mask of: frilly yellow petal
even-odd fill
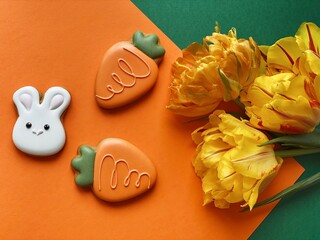
[[[319,57],[320,51],[319,53],[320,47],[320,29],[316,24],[309,22],[304,22],[306,23],[302,23],[297,32],[296,35],[297,42],[299,46],[303,51],[308,50],[314,51]]]
[[[297,59],[301,54],[302,52],[297,43],[295,38],[293,37],[288,37],[280,39],[274,45],[270,46],[267,55],[267,59],[268,67],[277,69],[280,72],[289,72],[294,71],[293,67]]]
[[[307,50],[302,54],[300,61],[300,65],[301,69],[300,70],[302,74],[303,75],[307,76],[310,78],[314,78],[314,75],[320,75],[320,56],[316,55],[313,51]]]
[[[210,122],[203,127],[198,129],[194,134],[197,134],[198,141],[202,140],[197,149],[197,153],[193,163],[197,174],[202,180],[202,186],[204,194],[204,205],[213,201],[218,208],[225,208],[229,207],[230,203],[245,202],[251,207],[254,205],[261,190],[260,186],[265,185],[263,182],[269,175],[274,173],[275,169],[279,169],[281,164],[282,159],[278,159],[274,154],[272,145],[260,147],[258,145],[263,143],[269,139],[262,132],[247,125],[247,121],[237,119],[223,111],[215,111],[209,118]]]
[[[250,124],[256,128],[263,129],[275,132],[286,133],[304,133],[311,132],[320,122],[320,92],[318,76],[313,72],[317,72],[320,62],[312,52],[309,56],[306,51],[300,61],[300,69],[304,68],[307,75],[297,75],[293,73],[281,73],[270,76],[261,76],[255,79],[254,83],[250,87],[246,95],[246,110],[247,114],[250,118]],[[311,59],[310,64],[306,62],[307,56]]]
[[[214,203],[217,208],[225,209],[229,208],[230,204],[230,203],[223,199],[218,199],[220,200],[215,200]]]

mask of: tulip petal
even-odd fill
[[[308,74],[307,76],[311,77],[309,78],[314,78],[314,76],[313,75],[320,75],[320,55],[316,55],[313,51],[307,50],[306,50],[303,55],[305,56],[305,60],[307,67]],[[310,74],[314,74],[312,75]]]
[[[319,103],[320,99],[320,73],[314,80],[314,89],[316,89],[319,91],[316,91],[316,100],[317,98]]]
[[[246,97],[247,99],[246,110],[247,114],[250,118],[250,122],[254,127],[275,132],[290,133],[304,133],[311,132],[320,122],[320,103],[319,99],[320,93],[320,80],[318,76],[314,79],[310,79],[306,76],[298,75],[298,76],[292,73],[280,73],[272,76],[261,76],[257,78],[249,89]]]
[[[251,156],[244,159],[243,158],[239,159],[233,160],[233,164],[234,168],[237,172],[242,174],[244,176],[250,177],[258,179],[262,177],[266,174],[272,169],[279,164],[276,160],[275,155],[271,148],[270,147],[271,151],[267,152],[262,152]]]
[[[249,89],[247,94],[247,98],[251,101],[251,105],[257,106],[260,107],[264,106],[265,104],[272,100],[272,99],[277,92],[283,92],[287,90],[290,84],[290,80],[294,78],[296,76],[292,73],[281,73],[276,75],[270,76],[261,76],[256,78],[254,82]]]
[[[319,56],[320,56],[320,50],[319,52],[320,44],[320,29],[316,24],[308,22],[309,23],[303,23],[299,28],[296,34],[297,42],[299,46],[303,51],[308,50],[310,50],[314,52]]]
[[[233,80],[227,77],[219,67],[218,72],[220,77],[222,81],[224,89],[224,101],[228,101],[236,99],[239,95],[242,88],[242,87],[239,82]]]
[[[262,59],[266,62],[267,62],[267,56],[270,46],[262,45],[260,45],[259,48],[261,55]]]
[[[273,45],[269,47],[267,58],[268,67],[277,69],[280,72],[290,72],[293,70],[293,66],[298,57],[301,55],[302,51],[300,50],[295,38],[293,37],[287,37],[279,40]]]

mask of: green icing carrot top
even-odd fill
[[[142,32],[140,31],[136,31],[133,35],[132,39],[133,45],[144,53],[151,58],[155,60],[163,57],[165,53],[165,49],[160,45],[159,44],[159,39],[157,35],[153,34],[146,35]]]
[[[78,172],[77,177],[76,175],[75,181],[78,186],[85,187],[92,186],[93,182],[94,170],[94,163],[96,152],[93,148],[87,145],[82,145],[79,150],[80,151],[80,155],[73,159],[72,162],[72,168]]]

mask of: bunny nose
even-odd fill
[[[32,132],[32,133],[37,135],[37,136],[41,135],[44,131],[42,129],[38,129],[37,131],[37,129],[33,129]]]

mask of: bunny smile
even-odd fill
[[[34,129],[33,128],[32,133],[37,135],[38,136],[42,134],[43,133],[45,132],[41,129],[38,130]]]

